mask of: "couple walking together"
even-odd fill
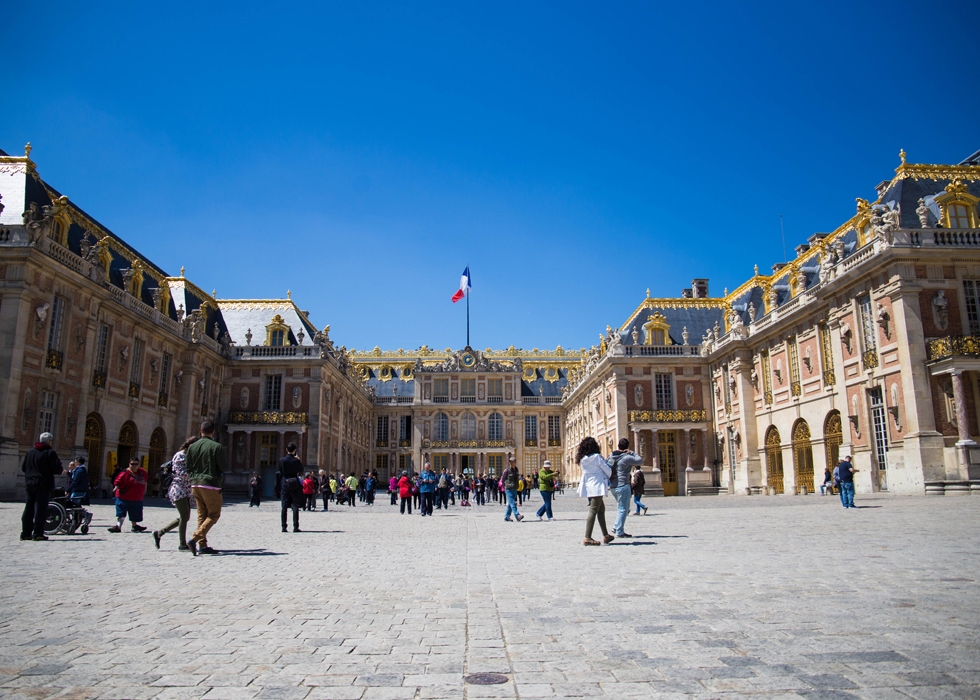
[[[619,439],[618,448],[608,459],[603,457],[597,441],[591,437],[586,437],[579,444],[575,460],[582,470],[582,477],[578,490],[579,496],[589,499],[589,513],[587,518],[585,538],[583,544],[587,546],[596,546],[601,543],[591,537],[597,520],[603,535],[603,543],[610,544],[616,537],[629,538],[633,536],[625,532],[625,523],[629,508],[629,501],[634,485],[631,475],[632,468],[642,465],[642,458],[629,449],[629,441],[625,438]],[[604,498],[609,490],[617,501],[617,516],[612,535],[607,529]],[[638,514],[641,508],[645,514],[648,508],[639,501],[642,491],[634,496]],[[638,478],[638,488],[643,489],[643,479]]]

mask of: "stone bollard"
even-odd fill
[[[806,486],[805,485],[801,487],[801,495],[805,496],[808,495],[808,491]]]

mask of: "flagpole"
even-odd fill
[[[467,310],[467,325],[466,346],[470,348],[470,327],[469,304],[469,295],[471,288],[467,290],[466,298]],[[467,284],[469,287],[469,275],[467,278]],[[467,272],[468,270],[468,264],[467,266]]]

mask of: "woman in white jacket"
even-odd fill
[[[594,438],[586,437],[579,443],[575,462],[581,466],[582,476],[578,491],[579,496],[588,498],[590,507],[587,521],[585,537],[583,544],[587,546],[597,546],[601,543],[591,537],[597,517],[603,536],[603,542],[607,544],[613,541],[615,537],[609,534],[606,523],[604,497],[608,490],[609,480],[611,471],[600,451],[600,447]]]

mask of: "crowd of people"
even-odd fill
[[[376,472],[329,475],[323,470],[307,470],[296,454],[297,445],[290,442],[278,463],[274,493],[280,503],[282,532],[288,532],[288,514],[292,513],[292,532],[300,532],[299,510],[317,511],[319,499],[325,512],[330,502],[354,508],[358,502],[373,507],[377,491],[387,488],[391,506],[398,505],[400,514],[432,516],[435,510],[496,504],[504,506],[504,521],[519,522],[525,518],[519,510],[536,490],[542,500],[535,514],[538,520],[554,521],[553,498],[565,490],[561,479],[547,459],[537,473],[520,473],[512,456],[502,474],[452,474],[444,467],[437,474],[427,461],[420,473],[401,472],[383,483]],[[208,544],[208,534],[220,517],[223,503],[222,483],[227,464],[225,449],[214,437],[215,424],[207,419],[200,426],[199,436],[189,437],[162,470],[161,483],[178,516],[151,534],[158,549],[164,535],[176,529],[179,536],[179,548],[195,555],[219,553]],[[585,437],[578,446],[575,460],[582,472],[577,495],[590,501],[583,544],[590,547],[633,536],[625,531],[631,497],[635,515],[646,514],[649,508],[642,502],[645,486],[641,457],[631,450],[629,441],[623,437],[609,457],[604,457],[595,438]],[[54,489],[54,477],[66,472],[51,445],[53,436],[45,431],[23,461],[27,499],[22,519],[21,540],[44,540],[48,501]],[[116,523],[107,529],[111,533],[120,533],[127,518],[132,532],[143,532],[143,505],[148,479],[138,459],[134,458],[113,473]],[[831,472],[827,470],[821,492],[839,489],[843,508],[854,508],[853,467],[848,456]],[[79,504],[88,502],[89,483],[84,457],[69,463],[66,494]],[[253,472],[250,482],[250,507],[260,507],[262,496],[262,477]],[[618,513],[610,531],[605,518],[605,496],[609,493],[615,498]],[[197,511],[197,527],[188,539],[187,534],[192,500]],[[602,534],[601,542],[592,537],[597,522]]]

